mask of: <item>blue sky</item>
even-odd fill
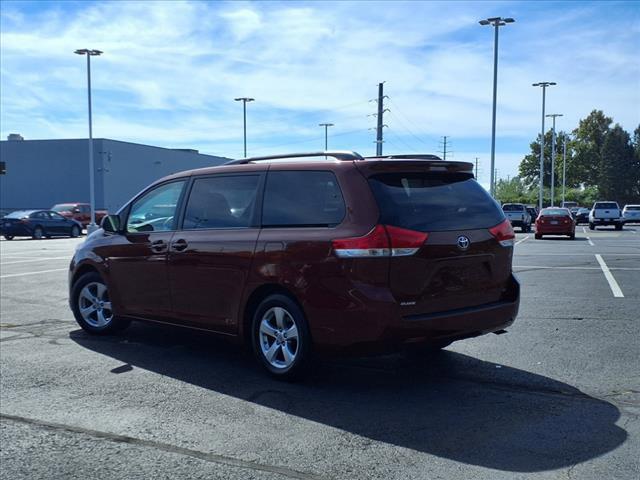
[[[71,52],[78,48],[95,48],[106,52],[92,62],[94,136],[179,148],[196,148],[203,152],[237,158],[242,155],[242,108],[233,98],[248,95],[257,100],[248,105],[248,155],[322,149],[325,135],[318,123],[331,122],[329,147],[371,154],[375,152],[374,112],[378,81],[384,81],[390,112],[385,115],[385,153],[438,152],[442,135],[450,137],[453,159],[471,161],[480,157],[480,181],[488,183],[490,153],[493,29],[477,25],[480,19],[493,16],[514,17],[516,22],[500,30],[498,111],[496,161],[500,176],[515,175],[519,161],[540,129],[541,91],[530,83],[553,80],[559,84],[547,91],[547,113],[563,113],[557,129],[571,129],[594,108],[601,109],[630,132],[640,123],[640,2],[241,2],[2,2],[0,13],[0,134],[21,133],[26,139],[87,137],[85,61]]]

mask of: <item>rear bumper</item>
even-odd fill
[[[625,220],[621,218],[613,219],[608,219],[594,218],[589,220],[589,223],[592,223],[596,225],[605,225],[603,226],[612,225],[617,225],[624,224]]]
[[[381,308],[370,312],[362,311],[351,317],[349,323],[359,324],[361,319],[367,320],[369,329],[356,328],[352,329],[343,324],[334,330],[334,334],[340,332],[341,342],[321,341],[316,344],[320,352],[338,352],[351,355],[387,353],[400,350],[408,346],[436,344],[464,339],[502,330],[509,326],[514,322],[519,310],[520,283],[512,274],[503,296],[499,301],[487,304],[434,313],[419,315],[400,316],[397,304],[387,307],[385,318],[380,318],[384,314]]]
[[[573,226],[569,225],[536,225],[536,233],[539,234],[562,235],[568,235],[573,234],[575,230]]]

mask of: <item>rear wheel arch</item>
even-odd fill
[[[240,335],[241,335],[245,344],[251,348],[251,329],[254,313],[262,301],[269,296],[277,294],[285,296],[293,300],[304,314],[304,309],[302,305],[291,291],[285,287],[279,284],[265,284],[255,289],[249,296],[245,304],[242,319]]]

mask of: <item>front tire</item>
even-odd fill
[[[542,238],[542,234],[536,233],[535,235],[535,239],[539,239],[538,240]]]
[[[80,228],[76,225],[74,225],[71,229],[70,236],[71,238],[75,238],[79,236],[80,236]]]
[[[104,335],[113,333],[123,330],[130,324],[129,320],[121,319],[114,315],[112,308],[107,285],[100,275],[96,272],[90,272],[80,277],[74,284],[71,293],[71,304],[73,313],[77,322],[82,329],[89,333],[97,335]]]
[[[570,240],[574,240],[575,238],[575,233],[573,233],[569,235]]]
[[[39,240],[43,238],[44,236],[44,231],[41,226],[37,226],[34,230],[32,236],[33,239]]]
[[[311,350],[311,337],[307,322],[302,309],[289,297],[279,294],[275,294],[267,297],[259,304],[253,316],[252,329],[252,344],[254,353],[258,360],[269,373],[276,378],[289,381],[299,379],[305,372],[310,362]]]
[[[4,235],[4,238],[7,240],[13,240],[14,236],[12,235]]]
[[[615,227],[616,230],[619,231],[623,229],[623,225],[621,224],[616,224]]]
[[[589,223],[589,228],[590,230],[594,230],[595,228],[595,224],[591,223]]]

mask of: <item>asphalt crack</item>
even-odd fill
[[[0,413],[0,419],[29,425],[50,430],[86,435],[96,438],[116,443],[128,444],[150,448],[170,453],[178,454],[213,463],[279,475],[283,477],[301,480],[322,480],[326,478],[310,473],[298,471],[293,469],[243,460],[223,455],[186,448],[162,442],[142,439],[134,437],[78,427],[19,416]]]

